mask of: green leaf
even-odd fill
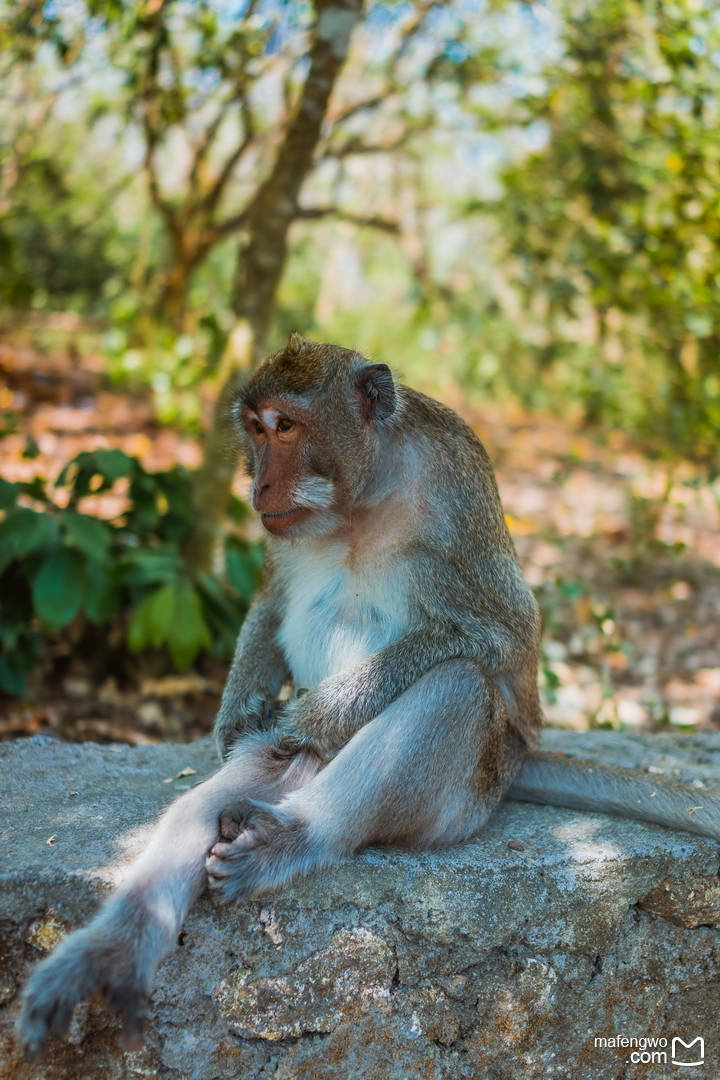
[[[250,509],[248,504],[245,500],[241,500],[232,493],[228,505],[227,514],[229,519],[237,523],[242,524],[246,522],[250,515]]]
[[[11,546],[7,540],[0,543],[0,575],[2,575],[10,564],[14,561],[15,556]]]
[[[0,510],[6,510],[13,506],[19,493],[19,485],[0,478]]]
[[[58,524],[56,518],[46,513],[39,513],[24,507],[17,507],[10,511],[0,525],[0,546],[9,545],[15,555],[22,557],[54,540],[58,534]]]
[[[19,487],[23,494],[39,501],[48,503],[51,501],[46,492],[46,481],[39,476],[35,476],[32,481],[26,482],[24,481],[19,483]]]
[[[137,461],[118,449],[106,449],[102,448],[94,451],[82,451],[65,466],[55,483],[56,488],[71,484],[73,501],[77,501],[91,492],[90,485],[93,477],[100,475],[103,483],[92,491],[95,493],[105,491],[112,487],[116,480],[122,477],[134,475],[141,467]]]
[[[69,623],[83,604],[86,596],[87,582],[84,559],[80,552],[65,548],[57,548],[43,564],[31,583],[35,610],[42,622],[52,629],[57,629]]]
[[[189,666],[203,647],[208,648],[211,643],[211,636],[206,622],[203,616],[200,598],[194,587],[187,582],[182,582],[176,587],[174,615],[168,636],[168,643],[173,662],[178,670],[183,670]]]
[[[210,574],[201,572],[197,577],[198,590],[203,602],[203,610],[207,613],[208,605],[212,606],[225,617],[232,620],[238,628],[247,607],[241,600],[239,604],[237,598],[229,592],[226,586]]]
[[[21,669],[12,664],[12,661],[4,656],[0,655],[0,690],[8,694],[15,695],[21,695],[25,693],[26,687],[25,680]]]
[[[117,448],[110,449],[103,448],[93,451],[96,466],[96,471],[108,480],[114,483],[119,478],[130,475],[135,469],[135,460],[123,451]]]
[[[246,602],[250,600],[260,584],[262,559],[263,555],[262,549],[258,560],[258,551],[251,545],[241,545],[237,542],[228,545],[226,553],[226,573],[228,580]]]
[[[114,580],[109,577],[103,568],[93,560],[89,560],[86,567],[86,575],[87,585],[84,608],[89,619],[96,625],[103,625],[108,622],[120,607],[122,597],[121,590]]]
[[[197,586],[201,598],[203,614],[209,628],[213,640],[212,655],[222,657],[232,655],[240,628],[249,606],[239,597],[232,593],[215,578],[208,574],[202,573],[197,576]]]
[[[174,580],[182,570],[182,560],[178,552],[166,549],[160,550],[142,549],[133,551],[126,556],[118,568],[117,578],[121,583],[131,585],[146,585]]]
[[[102,563],[106,561],[112,536],[111,530],[101,521],[90,516],[72,511],[65,511],[62,515],[62,522],[66,531],[66,539],[90,558]]]
[[[130,485],[130,497],[132,504],[131,517],[131,526],[139,530],[151,530],[155,528],[160,520],[160,514],[157,505],[157,496],[160,489],[156,475],[141,473],[135,476]]]
[[[31,434],[26,437],[25,445],[21,454],[22,458],[28,460],[33,460],[40,455],[41,451],[36,439]],[[35,480],[40,479],[36,477]]]
[[[163,586],[146,596],[133,613],[127,631],[127,645],[132,652],[138,652],[148,646],[158,647],[166,641],[176,615],[175,610],[176,593],[172,584]]]
[[[211,656],[224,659],[232,656],[243,619],[247,611],[247,605],[238,597],[229,595],[221,586],[217,579],[210,579],[213,585],[209,587],[209,575],[201,574],[198,577],[198,588],[201,594],[203,614],[211,634],[212,644],[209,650]]]

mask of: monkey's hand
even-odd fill
[[[321,689],[318,687],[310,690],[298,689],[296,698],[280,703],[280,708],[275,716],[275,725],[281,734],[283,746],[292,747],[298,752],[302,750],[310,750],[322,759],[329,759],[347,740],[343,738],[334,738],[336,728],[323,702]]]
[[[237,740],[249,732],[266,730],[273,726],[276,717],[284,704],[276,699],[258,692],[250,694],[241,699],[223,703],[215,722],[214,731],[217,747],[223,759],[227,758]]]

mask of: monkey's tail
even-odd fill
[[[505,795],[507,799],[526,801],[618,815],[685,831],[720,840],[720,794],[697,788],[692,785],[587,760],[546,752],[534,752],[525,761],[517,778]]]

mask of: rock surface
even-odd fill
[[[302,1080],[409,1080],[543,1080],[547,1078],[668,1079],[682,1072],[672,1062],[672,1038],[704,1038],[705,1063],[692,1076],[719,1078],[718,1015],[720,1011],[720,860],[717,843],[621,819],[519,803],[504,803],[477,841],[440,853],[371,850],[348,864],[309,877],[273,896],[221,910],[204,898],[188,917],[183,943],[158,972],[145,1048],[125,1054],[117,1046],[117,1023],[96,1003],[78,1009],[69,1039],[33,1067],[20,1060],[12,1036],[18,989],[30,968],[70,928],[84,922],[143,841],[147,824],[174,795],[210,774],[216,765],[210,742],[137,748],[72,745],[36,738],[0,745],[3,803],[0,827],[0,1079],[5,1080],[82,1080],[159,1077],[169,1080]],[[549,731],[544,746],[621,765],[646,768],[701,785],[720,787],[720,733],[642,738],[606,732],[583,734]],[[655,1049],[616,1044],[622,1039],[667,1039]]]

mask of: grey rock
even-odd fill
[[[539,1080],[545,1078],[668,1079],[679,1072],[671,1063],[672,1037],[705,1039],[705,1065],[698,1075],[720,1077],[717,1019],[720,1002],[720,858],[716,843],[623,819],[519,803],[504,803],[477,840],[445,852],[419,853],[379,848],[260,900],[220,909],[204,897],[187,920],[183,943],[158,972],[145,1048],[125,1054],[117,1046],[117,1023],[97,1002],[78,1008],[68,1041],[53,1048],[45,1062],[32,1066],[20,1060],[12,1035],[19,989],[31,966],[71,928],[86,921],[146,837],[149,824],[174,795],[207,777],[217,767],[210,742],[137,748],[66,745],[43,737],[0,745],[0,785],[3,794],[0,832],[0,1080],[161,1077],[171,1080],[300,1080],[408,1080]],[[720,787],[720,734],[642,737],[605,732],[583,734],[548,731],[544,747]],[[617,1040],[665,1038],[666,1061],[633,1061],[638,1049]]]

